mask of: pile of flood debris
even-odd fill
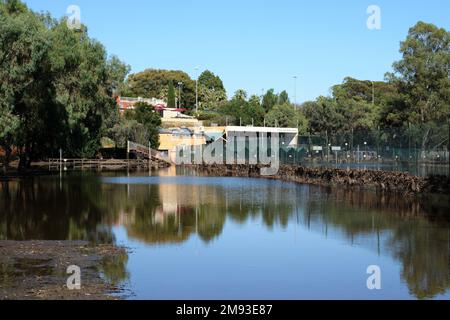
[[[261,176],[261,165],[215,165],[196,165],[195,167],[210,176],[228,176],[251,177],[261,177],[273,179],[278,179],[307,184],[349,187],[358,187],[366,189],[375,189],[383,191],[396,192],[406,194],[431,193],[437,193],[450,194],[450,178],[445,176],[440,176],[418,177],[405,172],[384,171],[378,170],[348,169],[322,168],[309,168],[301,166],[281,166],[275,176]]]

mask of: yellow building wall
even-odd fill
[[[197,145],[202,145],[206,144],[206,138],[203,136],[183,136],[168,134],[159,134],[160,142],[159,150],[164,151],[172,151],[176,150],[176,147],[180,145],[192,146]]]

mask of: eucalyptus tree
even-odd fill
[[[20,157],[20,168],[28,168],[33,160],[44,158],[58,153],[58,149],[64,149],[66,155],[87,157],[95,155],[100,146],[100,139],[105,130],[104,125],[105,119],[118,110],[112,95],[120,89],[129,68],[114,57],[108,60],[104,46],[89,37],[85,25],[79,30],[73,30],[68,27],[65,19],[57,20],[53,19],[47,14],[37,14],[28,9],[22,2],[14,0],[2,0],[0,4],[0,77],[1,81],[0,92],[1,123],[0,128],[0,143],[8,156],[13,146],[18,150]]]

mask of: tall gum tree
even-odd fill
[[[386,75],[389,80],[397,86],[400,94],[404,96],[404,101],[408,114],[408,122],[414,124],[420,124],[426,126],[430,123],[445,123],[450,116],[450,33],[445,29],[436,27],[435,25],[423,22],[419,22],[409,30],[406,40],[401,42],[400,51],[402,58],[400,61],[395,62],[393,66],[394,72]],[[431,127],[425,128],[422,140],[422,148],[425,148],[431,131]],[[405,108],[403,104],[399,108]]]

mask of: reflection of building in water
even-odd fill
[[[157,175],[161,177],[175,177],[177,174],[178,167],[176,166],[171,166],[169,167],[160,169],[159,171],[158,169]]]
[[[129,225],[134,223],[135,211],[136,210],[130,210],[130,212],[125,211],[123,208],[121,209],[120,209],[117,221],[116,220],[116,225]]]
[[[166,219],[166,215],[164,209],[165,208],[157,207],[152,217],[152,222],[155,224],[164,224],[164,223]],[[167,215],[171,215],[176,214],[176,211],[172,211],[170,212],[166,211],[167,213]]]
[[[133,219],[127,218],[122,219],[130,237],[150,243],[166,243],[181,242],[189,238],[191,234],[196,234],[207,243],[221,234],[224,226],[227,214],[234,221],[238,223],[245,223],[249,217],[261,216],[265,224],[272,226],[276,224],[287,225],[288,214],[292,209],[293,198],[286,202],[287,189],[277,187],[273,188],[268,185],[250,182],[243,185],[230,181],[233,187],[229,187],[213,180],[208,184],[204,184],[204,177],[195,177],[189,176],[184,184],[183,177],[179,177],[171,183],[169,179],[162,179],[160,184],[153,184],[146,187],[142,185],[130,185],[130,195],[128,205],[135,209],[127,211],[135,217]]]
[[[127,205],[120,212],[119,217],[116,223],[123,225],[126,229],[129,237],[151,244],[162,243],[176,243],[186,241],[193,233],[198,233],[201,238],[212,238],[214,234],[220,234],[225,214],[225,210],[218,208],[218,204],[223,200],[223,187],[211,187],[192,181],[188,184],[177,184],[164,181],[163,183],[148,186],[138,185],[128,185]],[[211,231],[211,226],[216,226],[220,229]],[[224,216],[218,220],[217,216]],[[214,207],[214,212],[209,209]]]
[[[204,185],[192,183],[193,184],[163,184],[159,185],[159,191],[160,201],[162,204],[164,211],[179,211],[179,207],[195,207],[202,203],[202,205],[221,202],[220,201],[224,197],[217,193],[220,188],[210,187]]]
[[[171,167],[157,169],[159,171],[152,173],[159,177],[168,177],[187,176],[198,176],[200,175],[198,171],[198,170],[195,169],[190,167],[180,166],[169,166]]]
[[[203,185],[189,184],[184,185],[174,184],[159,184],[159,197],[161,205],[155,210],[153,222],[163,224],[169,216],[174,216],[177,221],[181,219],[181,215],[189,213],[200,204],[202,205],[215,204],[219,203],[224,196],[219,194],[217,188],[208,188]]]

